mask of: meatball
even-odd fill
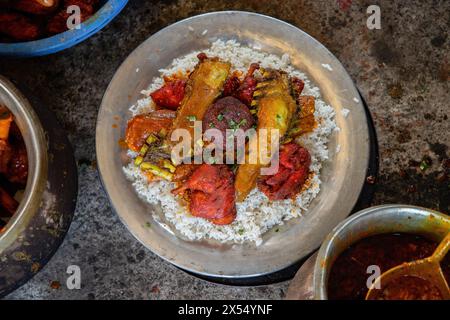
[[[230,96],[217,100],[214,104],[209,107],[204,116],[203,121],[203,131],[213,128],[220,130],[223,136],[223,140],[221,145],[216,145],[220,148],[224,149],[226,146],[227,129],[232,130],[240,129],[244,131],[250,129],[254,125],[255,121],[246,105],[236,98]],[[236,137],[234,145],[236,146]]]

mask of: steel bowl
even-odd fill
[[[4,232],[0,234],[0,255],[16,241],[19,235],[26,229],[28,224],[32,217],[38,213],[45,186],[47,180],[48,158],[45,135],[44,130],[38,117],[31,106],[29,102],[17,89],[13,84],[6,79],[0,76],[0,104],[5,106],[13,113],[16,123],[20,130],[26,146],[28,161],[28,178],[24,195],[15,214],[9,221]]]
[[[67,31],[47,38],[32,41],[16,43],[0,43],[0,56],[27,57],[40,56],[55,53],[71,47],[85,40],[99,31],[115,18],[118,15],[128,2],[128,0],[112,0],[106,1],[104,0],[102,6],[92,17],[81,24],[81,28]]]
[[[16,212],[5,227],[5,231],[0,234],[0,298],[23,284],[39,271],[49,260],[61,243],[69,227],[75,207],[77,192],[77,172],[72,150],[69,142],[64,132],[57,122],[55,117],[34,98],[31,94],[27,93],[27,98],[15,85],[0,75],[0,104],[4,105],[11,111],[20,130],[26,146],[28,161],[28,178],[23,197]]]
[[[367,118],[357,89],[342,65],[323,45],[301,30],[285,22],[261,14],[235,11],[209,13],[189,18],[174,24],[156,33],[139,46],[123,63],[114,76],[104,96],[97,120],[96,143],[98,165],[102,180],[113,207],[130,232],[148,248],[161,257],[181,268],[204,276],[228,278],[241,278],[264,275],[283,269],[300,260],[318,247],[328,233],[351,212],[357,200],[365,180],[369,156],[369,142]],[[128,161],[125,150],[119,146],[118,141],[123,138],[127,122],[131,115],[127,108],[142,97],[141,90],[146,89],[154,77],[160,76],[158,70],[169,65],[173,59],[197,50],[206,49],[217,39],[234,39],[245,45],[278,55],[289,54],[293,65],[304,72],[321,90],[323,99],[335,108],[337,125],[341,128],[340,133],[332,136],[329,146],[331,160],[324,164],[321,176],[323,182],[321,192],[311,204],[307,213],[299,219],[292,219],[279,228],[279,232],[270,231],[265,234],[261,245],[245,244],[225,244],[210,240],[198,241],[187,241],[176,235],[167,225],[160,207],[150,205],[141,200],[123,173],[122,167]],[[351,112],[346,119],[341,113],[344,107]],[[334,152],[338,143],[341,147],[339,153]],[[151,223],[151,228],[146,227],[147,222]],[[329,65],[332,71],[323,66]]]
[[[328,298],[327,291],[327,284],[330,271],[334,262],[341,253],[351,245],[364,238],[378,234],[393,233],[407,233],[421,235],[431,240],[439,242],[450,232],[450,216],[426,208],[404,205],[383,205],[373,207],[363,210],[340,223],[326,238],[317,254],[311,257],[304,267],[297,274],[287,293],[287,299],[315,299],[324,300]],[[306,279],[302,283],[299,279]]]

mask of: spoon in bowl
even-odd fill
[[[390,299],[401,299],[413,295],[416,299],[418,293],[425,299],[434,298],[448,300],[450,299],[450,289],[441,268],[440,263],[444,258],[450,249],[450,233],[445,237],[441,242],[430,257],[399,265],[383,273],[371,286],[366,296],[366,300]],[[404,287],[416,288],[416,293],[408,292]]]

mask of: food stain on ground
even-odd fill
[[[449,62],[445,59],[442,63],[439,69],[438,75],[438,79],[443,82],[448,81],[450,78],[450,66]]]
[[[445,44],[447,36],[446,34],[441,34],[431,39],[431,44],[435,47],[441,47]]]
[[[442,161],[447,158],[447,156],[448,146],[439,142],[433,143],[428,142],[430,149],[438,158],[439,161]]]
[[[385,40],[381,39],[375,42],[374,41],[371,52],[372,54],[379,62],[387,64],[395,64],[398,59],[398,54],[397,52],[393,50],[392,46],[387,44]]]
[[[394,99],[400,99],[403,95],[403,89],[401,84],[399,83],[392,83],[394,84],[390,84],[387,89],[388,89],[388,94]]]
[[[400,129],[397,136],[397,141],[401,144],[407,143],[408,142],[412,139],[410,131],[406,129]]]
[[[155,294],[159,294],[160,293],[160,289],[158,285],[154,285],[151,289],[151,293]]]
[[[53,280],[50,284],[50,287],[55,290],[56,290],[60,289],[61,285],[60,282],[55,280],[54,282]]]

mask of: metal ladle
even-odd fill
[[[435,250],[433,254],[429,257],[400,265],[390,269],[382,274],[371,286],[366,296],[366,300],[376,300],[383,292],[389,283],[403,276],[410,276],[420,278],[427,281],[438,289],[443,299],[448,300],[450,299],[450,289],[441,268],[440,263],[444,258],[450,249],[450,233],[448,233]]]

